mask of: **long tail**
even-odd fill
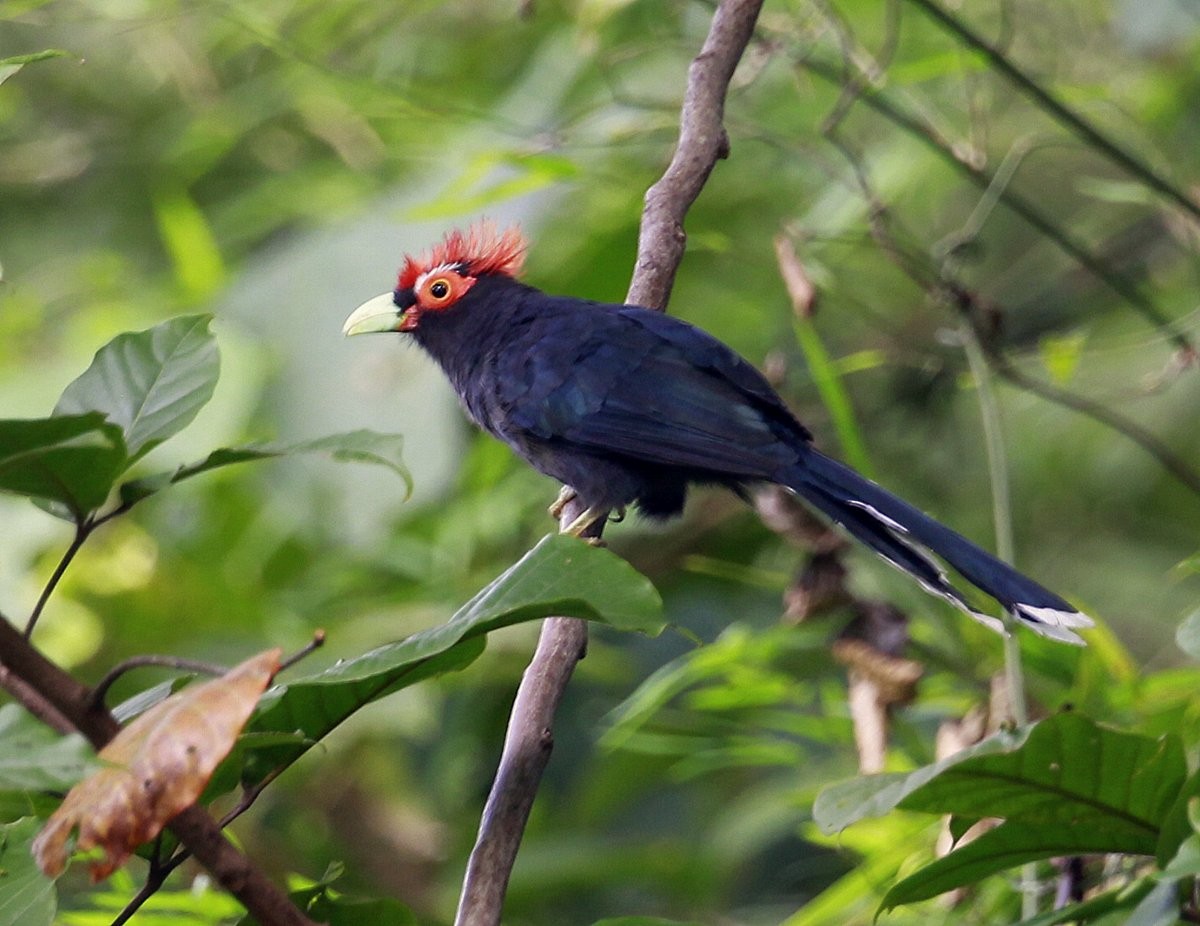
[[[1094,626],[1092,620],[1070,604],[978,546],[841,463],[809,448],[799,463],[787,470],[779,480],[893,565],[915,578],[925,589],[944,598],[993,629],[1003,633],[1002,622],[973,610],[927,552],[935,553],[970,582],[1000,602],[1010,614],[1037,633],[1060,642],[1083,644],[1074,629]]]

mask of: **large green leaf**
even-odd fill
[[[134,480],[122,485],[120,490],[122,501],[128,504],[141,500],[175,483],[225,466],[303,453],[325,452],[338,460],[377,464],[389,468],[404,480],[408,493],[412,490],[411,476],[402,461],[403,436],[394,434],[387,434],[362,429],[291,444],[261,444],[215,450],[202,460],[182,466],[173,471],[160,473]]]
[[[219,374],[219,356],[216,342],[209,330],[211,315],[177,317],[145,331],[120,334],[97,352],[89,368],[65,389],[54,411],[57,416],[99,411],[123,429],[131,463],[185,427],[212,396]]]
[[[931,897],[1022,863],[1055,856],[1100,853],[1153,855],[1162,848],[1163,828],[1174,812],[1187,812],[1180,796],[1197,785],[1188,781],[1184,751],[1177,736],[1149,737],[1103,727],[1080,715],[1067,712],[1034,725],[1023,745],[1005,752],[976,756],[949,766],[898,802],[901,808],[955,816],[968,820],[999,816],[1005,822],[896,884],[883,900],[884,908]]]
[[[127,454],[120,427],[106,422],[102,413],[94,413],[45,419],[0,420],[0,489],[55,503],[55,514],[62,506],[76,522],[104,503],[117,477],[127,464]]]
[[[938,762],[907,773],[886,773],[859,777],[836,783],[825,788],[817,795],[812,808],[813,819],[825,834],[833,834],[864,818],[882,816],[896,808],[904,799],[952,766],[974,757],[1013,749],[1025,741],[1032,728],[1026,728],[1020,731],[1001,731],[976,745],[961,751]]]
[[[41,824],[36,818],[27,818],[11,824],[0,826],[0,884],[0,926],[51,926],[55,916],[57,899],[54,881],[43,875],[34,862],[31,852],[31,843]]]
[[[255,781],[275,766],[291,762],[357,710],[376,699],[435,675],[463,668],[482,652],[486,633],[511,624],[557,615],[600,621],[622,629],[657,633],[662,629],[661,600],[650,582],[623,560],[608,551],[563,535],[549,535],[442,625],[376,649],[360,657],[340,663],[316,675],[275,686],[265,694],[247,728],[248,734],[295,733],[302,742],[255,751],[249,759],[245,777]]]
[[[897,883],[886,894],[881,904],[883,910],[930,898],[1026,863],[1054,857],[1123,851],[1121,840],[1112,840],[1110,831],[1096,827],[1093,818],[1082,818],[1050,823],[1004,822]]]
[[[71,787],[94,767],[94,751],[81,736],[61,736],[48,729],[17,705],[11,704],[0,707],[0,790],[65,790]]]
[[[1067,825],[1087,820],[1096,833],[1104,832],[1113,852],[1154,855],[1160,828],[1185,783],[1187,771],[1183,749],[1177,735],[1154,738],[1104,727],[1077,713],[1064,713],[1035,724],[1023,746],[1003,753],[975,757],[951,766],[900,802],[901,808],[970,818],[1001,817],[1011,821]]]

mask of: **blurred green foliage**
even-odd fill
[[[643,193],[670,157],[687,66],[706,32],[712,4],[674,0],[480,2],[0,0],[0,418],[41,417],[108,338],[195,310],[213,311],[225,366],[214,399],[188,431],[147,456],[136,476],[249,441],[300,442],[359,427],[403,433],[416,496],[408,506],[396,477],[299,459],[210,472],[146,502],[92,537],[45,612],[35,642],[90,682],[130,654],[160,652],[232,663],[269,644],[297,649],[321,626],[330,636],[313,669],[439,624],[544,534],[553,487],[461,423],[443,385],[416,354],[391,344],[341,343],[340,322],[361,299],[388,288],[400,258],[481,212],[522,221],[532,240],[527,279],[548,291],[619,301],[628,285]],[[1014,367],[1128,416],[1194,468],[1200,457],[1196,371],[1174,336],[1197,337],[1197,223],[1079,139],[909,2],[768,2],[726,107],[731,147],[688,218],[689,247],[670,307],[766,367],[823,446],[844,451],[820,381],[840,383],[878,480],[990,546],[990,496],[978,406],[957,334],[961,318],[927,284],[946,268],[994,314],[997,347]],[[809,820],[816,791],[855,772],[843,670],[826,653],[837,624],[780,626],[780,598],[802,558],[732,498],[700,493],[680,526],[616,525],[611,544],[658,585],[675,631],[653,640],[598,630],[561,711],[555,752],[511,886],[506,923],[581,923],[631,913],[749,924],[869,922],[888,887],[930,853],[929,820],[899,813],[827,838]],[[1196,607],[1200,499],[1124,434],[998,379],[1019,564],[1103,623],[1082,653],[1023,638],[1031,698],[1045,712],[1064,705],[1149,735],[1175,732],[1194,760],[1199,738],[1195,667],[1174,644],[1175,627]],[[318,878],[332,860],[346,863],[339,890],[401,900],[430,922],[448,922],[533,628],[498,631],[469,671],[415,687],[366,709],[276,782],[234,829],[248,852],[274,873]],[[1157,2],[979,3],[955,11],[1045,87],[1183,190],[1195,189],[1194,153],[1200,145],[1200,25],[1181,5]],[[999,642],[868,557],[853,554],[853,587],[912,614],[913,654],[928,667],[915,703],[894,716],[895,770],[930,762],[936,725],[980,702],[1001,658]],[[20,499],[0,495],[0,609],[27,614],[71,537],[70,527]],[[1156,326],[992,194],[1024,196],[1107,269],[1132,281],[1173,326]],[[772,245],[789,234],[819,295],[808,351],[801,349]],[[1016,893],[994,878],[960,911],[931,905],[889,913],[889,922],[1016,919]],[[921,121],[923,136],[848,93],[860,67],[861,86]],[[83,922],[99,899],[68,876],[59,902]],[[1012,174],[985,194],[952,160]],[[112,703],[166,677],[146,669],[122,679]],[[833,145],[821,127],[845,103]],[[830,361],[809,372],[813,342]]]

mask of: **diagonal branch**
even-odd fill
[[[511,872],[530,811],[553,745],[552,723],[558,706],[576,664],[586,652],[587,624],[577,619],[551,618],[544,621],[537,650],[522,679],[513,707],[497,774],[483,814],[477,839],[467,866],[455,926],[498,926]],[[724,0],[717,7],[706,40],[690,67],[681,114],[679,143],[664,176],[646,194],[636,264],[627,301],[664,311],[686,243],[682,222],[718,160],[728,156],[729,142],[723,124],[724,103],[730,81],[751,36],[763,0]],[[561,523],[566,526],[582,511],[574,501],[563,510]]]
[[[1011,61],[1000,48],[990,43],[932,0],[909,0],[972,48],[982,53],[992,65],[1054,117],[1084,141],[1196,218],[1200,219],[1200,205],[1145,162],[1105,135]]]
[[[1078,237],[1031,200],[1007,186],[997,186],[995,173],[977,165],[957,153],[952,143],[925,120],[910,113],[887,92],[863,87],[858,98],[912,136],[925,144],[948,164],[984,190],[996,190],[1001,202],[1127,302],[1184,353],[1190,355],[1196,351],[1188,336],[1178,323],[1170,318],[1139,285],[1090,250]],[[815,59],[805,59],[797,63],[805,70],[828,82],[838,84],[843,80],[837,68]]]

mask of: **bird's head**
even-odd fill
[[[499,233],[491,222],[480,222],[470,227],[466,233],[456,230],[450,232],[427,252],[416,257],[407,256],[400,272],[396,289],[365,302],[347,318],[343,330],[346,336],[364,333],[394,331],[410,332],[418,329],[423,315],[450,310],[469,292],[481,276],[492,274],[516,278],[523,263],[527,243],[516,226]]]

